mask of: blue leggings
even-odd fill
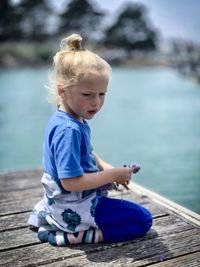
[[[105,242],[118,242],[130,240],[141,237],[151,228],[152,224],[152,216],[150,212],[145,208],[135,203],[129,201],[104,197],[100,197],[95,212],[95,219],[98,226],[101,229],[103,236]]]

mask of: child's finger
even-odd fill
[[[123,184],[124,188],[128,190],[129,190],[128,183],[124,183],[126,184]]]

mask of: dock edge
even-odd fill
[[[165,207],[188,220],[192,223],[200,227],[200,215],[178,204],[152,191],[141,186],[136,183],[131,181],[130,185],[129,183],[129,188],[137,193],[139,193],[143,195],[146,195],[159,204]]]

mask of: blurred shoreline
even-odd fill
[[[39,67],[51,66],[53,61],[53,57],[57,50],[53,44],[49,43],[39,43],[33,42],[29,43],[23,42],[7,42],[0,45],[0,68],[8,69],[26,67]],[[170,66],[166,59],[164,59],[160,53],[155,51],[151,52],[135,51],[131,53],[121,49],[111,48],[100,47],[95,45],[89,45],[90,49],[102,57],[106,60],[113,66]]]
[[[52,47],[47,44],[48,43],[28,42],[6,42],[0,45],[0,68],[10,69],[14,68],[25,67],[30,67],[45,66],[49,64],[52,59],[53,51]]]
[[[113,47],[107,47],[93,43],[85,45],[89,50],[93,51],[109,62],[112,66],[139,67],[144,67],[148,66],[157,67],[169,67],[174,69],[187,78],[192,80],[195,82],[200,83],[200,46],[182,41],[176,42],[161,43],[156,51],[141,51],[135,50],[129,51],[124,49]],[[53,41],[43,42],[35,42],[7,42],[0,44],[0,69],[11,69],[27,67],[51,67],[53,61],[53,57],[59,48]]]

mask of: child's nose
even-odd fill
[[[99,96],[94,97],[92,100],[92,104],[91,102],[92,106],[98,106],[100,104],[100,100]]]

